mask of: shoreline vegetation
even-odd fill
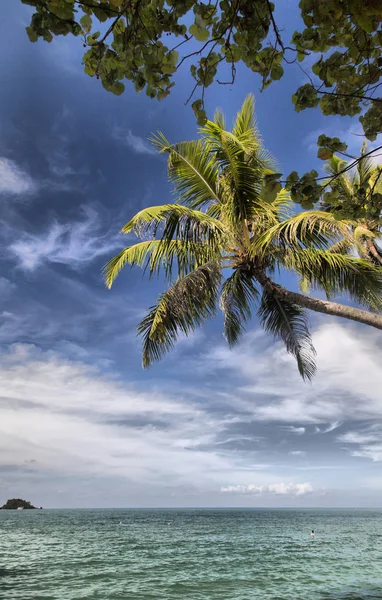
[[[19,498],[11,498],[13,499],[8,499],[6,503],[1,507],[0,506],[0,510],[10,510],[31,509],[37,509],[37,507],[33,506],[30,502]],[[40,509],[42,508],[41,506]]]

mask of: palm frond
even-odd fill
[[[328,174],[329,178],[337,177],[342,170],[347,166],[347,161],[346,161],[335,155],[334,155],[324,163],[324,171]]]
[[[370,188],[371,189],[373,194],[377,194],[378,193],[382,194],[382,165],[378,165],[378,166],[374,168],[370,176],[369,182]]]
[[[225,118],[224,114],[221,109],[217,109],[214,114],[213,120],[214,122],[220,129],[225,130],[226,126],[225,122]]]
[[[205,125],[200,128],[199,131],[203,138],[204,143],[210,152],[216,154],[219,159],[219,164],[222,169],[230,163],[225,153],[221,143],[222,138],[228,139],[238,152],[242,153],[242,156],[248,154],[246,145],[241,142],[233,133],[221,127],[221,126],[214,118],[214,121],[208,120]],[[256,143],[256,149],[260,150]]]
[[[365,141],[362,146],[361,153],[361,157],[357,165],[358,181],[360,186],[364,186],[368,184],[370,179],[372,175],[375,170],[375,165],[372,156],[364,156],[367,152],[367,146]]]
[[[174,191],[178,198],[178,201],[194,209],[198,209],[213,202],[221,202],[218,186],[218,165],[200,140],[196,141],[182,142],[171,145],[161,133],[159,133],[151,140],[161,152],[166,152],[169,154],[168,165],[168,175],[170,180],[174,186]]]
[[[306,315],[304,310],[297,306],[264,290],[258,315],[265,330],[284,342],[288,352],[295,356],[300,374],[304,380],[311,381],[316,372],[315,353],[308,327]]]
[[[337,242],[336,242],[327,249],[328,252],[336,254],[342,254],[347,255],[350,253],[354,246],[354,241],[350,235],[349,237],[345,237]]]
[[[224,316],[224,335],[230,347],[235,345],[244,331],[244,323],[250,319],[251,315],[251,305],[257,298],[259,293],[253,281],[244,271],[237,269],[223,284],[220,302],[220,306]]]
[[[253,94],[248,94],[245,99],[243,104],[241,108],[238,112],[236,116],[232,130],[233,133],[238,139],[245,138],[248,134],[249,131],[252,135],[258,136],[260,135],[258,131],[257,125],[255,117],[255,99]]]
[[[253,94],[249,94],[246,98],[240,110],[236,116],[232,130],[233,135],[242,145],[245,149],[246,155],[252,158],[256,158],[260,161],[264,168],[274,172],[278,169],[277,163],[271,153],[264,148],[264,144],[256,122],[255,109],[255,100]]]
[[[262,138],[258,129],[255,114],[255,100],[253,94],[249,94],[245,99],[243,105],[236,115],[232,130],[233,135],[243,146],[247,155],[253,156],[252,155],[259,152],[264,149]]]
[[[142,238],[149,235],[155,238],[159,237],[163,240],[181,239],[185,241],[201,242],[206,241],[215,247],[218,247],[224,234],[224,227],[220,221],[199,210],[191,209],[183,205],[177,204],[165,204],[165,205],[146,208],[137,213],[122,229],[121,232],[126,234],[133,231]]]
[[[360,226],[355,227],[353,234],[355,244],[357,251],[361,257],[367,257],[367,252],[365,248],[365,242],[367,239],[371,240],[375,239],[376,235],[374,232],[370,231],[367,227],[363,225],[358,225]]]
[[[150,276],[157,274],[163,269],[167,279],[171,279],[173,274],[174,263],[179,276],[183,276],[200,265],[211,260],[215,260],[219,258],[219,253],[208,244],[188,242],[180,240],[172,240],[165,242],[159,240],[141,241],[133,246],[125,248],[117,255],[110,260],[105,266],[103,270],[106,285],[110,289],[121,270],[127,265],[134,267],[140,267],[145,270],[149,270]]]
[[[348,163],[344,160],[335,155],[324,164],[324,171],[329,175],[328,180],[323,182],[325,186],[330,180],[331,182],[330,186],[332,190],[336,190],[341,193],[341,195],[345,201],[351,201],[354,196],[355,192],[354,182],[350,178],[347,173],[340,173],[346,167]],[[327,205],[330,209],[330,204],[327,204],[324,198],[322,205],[324,209]]]
[[[259,201],[257,205],[257,209],[254,220],[252,224],[252,232],[254,236],[252,242],[256,242],[257,236],[272,228],[271,227],[276,226],[290,217],[293,211],[294,204],[290,199],[289,193],[283,188],[277,195],[274,201],[270,203]]]
[[[309,294],[310,292],[310,285],[308,280],[303,276],[299,278],[298,284],[299,288],[302,293]]]
[[[245,100],[241,109],[237,114],[232,131],[226,131],[224,116],[220,110],[216,111],[214,117],[213,121],[208,121],[199,131],[206,141],[211,151],[220,151],[220,140],[223,132],[228,135],[238,148],[248,156],[252,155],[263,149],[263,145],[261,137],[256,124],[254,108],[254,99],[253,95],[249,95]]]
[[[301,276],[314,288],[323,289],[328,298],[345,294],[360,305],[372,310],[382,311],[382,268],[371,265],[368,261],[344,254],[338,254],[316,249],[310,248],[296,252],[290,251],[285,253],[281,261],[284,267],[294,270]]]
[[[346,221],[338,221],[332,214],[321,211],[309,211],[307,212],[302,212],[270,228],[261,235],[253,244],[253,251],[265,255],[271,247],[278,246],[284,248],[290,248],[301,249],[315,247],[326,249],[335,243],[350,235],[349,226]]]
[[[150,309],[149,313],[138,326],[138,334],[143,337],[143,366],[146,368],[164,356],[174,345],[180,334],[187,335],[207,319],[215,315],[217,302],[218,290],[221,278],[220,264],[211,262],[198,268],[178,281],[160,296],[156,305]]]
[[[260,197],[264,175],[272,173],[275,166],[270,154],[264,150],[262,141],[255,126],[253,98],[248,97],[236,119],[236,129],[231,132],[221,128],[221,120],[209,121],[200,129],[206,149],[214,158],[217,164],[222,184],[221,188],[224,192],[225,212],[234,226],[246,219],[253,217],[257,203],[262,199]]]

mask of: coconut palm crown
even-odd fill
[[[361,150],[361,155],[356,168],[350,169],[352,164],[335,155],[325,163],[325,169],[329,176],[330,190],[324,194],[322,203],[324,210],[331,212],[339,218],[351,219],[355,244],[359,255],[363,258],[368,259],[374,264],[382,266],[382,250],[381,241],[378,245],[382,230],[382,164],[376,164],[372,157],[368,155],[366,143],[364,143]]]
[[[144,209],[136,214],[122,229],[123,233],[135,233],[142,241],[121,251],[105,267],[106,284],[110,288],[121,269],[127,264],[145,268],[152,275],[162,272],[169,285],[139,325],[138,332],[143,337],[143,366],[147,367],[171,349],[180,335],[189,333],[215,314],[220,306],[224,319],[224,336],[231,347],[238,342],[255,311],[264,329],[283,341],[288,352],[295,356],[301,376],[309,381],[315,373],[315,353],[308,327],[306,309],[343,317],[382,329],[381,302],[382,280],[381,270],[366,261],[347,254],[349,226],[325,211],[312,211],[294,214],[287,192],[281,189],[274,160],[265,150],[255,122],[253,96],[248,96],[236,117],[231,131],[227,131],[223,114],[219,111],[201,128],[199,140],[172,144],[160,133],[152,139],[159,152],[168,154],[168,173],[176,198],[176,202]],[[278,271],[287,269],[296,273],[305,293],[291,292],[275,282],[274,278]],[[323,290],[328,298],[345,293],[356,303],[367,310],[307,296],[308,287]]]

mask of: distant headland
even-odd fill
[[[0,508],[0,510],[12,510],[33,509],[38,509],[29,502],[25,500],[18,498],[14,498],[12,499],[8,499],[6,503]]]

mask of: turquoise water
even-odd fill
[[[338,600],[382,599],[382,512],[350,510],[170,510],[74,510],[70,511],[45,510],[41,511],[0,511],[0,598],[6,600],[173,600]],[[317,531],[314,539],[309,535],[312,528]],[[121,520],[126,526],[119,526]]]

